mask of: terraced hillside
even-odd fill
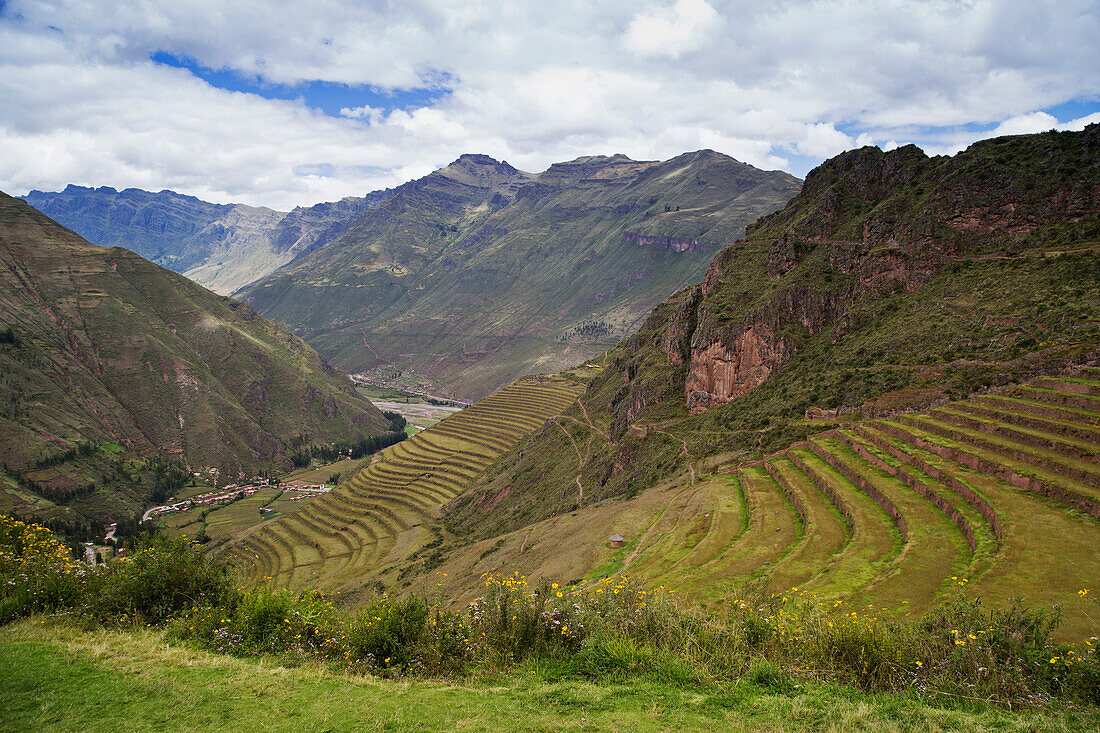
[[[444,576],[444,591],[460,595],[482,572],[513,571],[560,581],[624,572],[653,586],[662,584],[709,605],[718,604],[749,582],[766,577],[774,591],[792,590],[854,606],[918,614],[958,589],[999,607],[1020,596],[1031,606],[1063,605],[1066,636],[1083,637],[1099,633],[1100,614],[1090,613],[1077,591],[1097,588],[1100,563],[1100,369],[1083,368],[1073,376],[1046,379],[915,413],[853,423],[812,436],[762,460],[723,467],[694,481],[692,470],[631,500],[573,512],[455,550],[440,572],[420,581],[426,590]],[[623,549],[610,549],[606,538],[614,531],[628,538]]]
[[[550,417],[562,412],[583,391],[582,383],[560,376],[537,376],[525,378],[379,454],[372,463],[334,491],[314,500],[300,511],[271,522],[244,538],[234,551],[257,579],[269,578],[278,586],[297,589],[311,587],[333,590],[359,586],[372,579],[389,584],[401,573],[400,564],[409,562],[442,543],[438,519],[441,507],[466,489],[469,484],[489,463]]]

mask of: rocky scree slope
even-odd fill
[[[782,210],[758,220],[745,238],[718,252],[700,285],[683,289],[657,306],[639,331],[609,353],[609,367],[590,384],[576,408],[566,414],[571,441],[554,425],[538,431],[501,459],[466,495],[452,504],[448,524],[456,532],[487,536],[574,508],[578,473],[588,502],[631,495],[704,458],[745,460],[783,447],[840,421],[886,416],[964,397],[980,389],[1097,362],[1100,314],[1100,125],[1080,131],[986,139],[953,157],[929,157],[912,145],[886,153],[870,147],[843,153],[810,172],[801,193]],[[508,498],[487,513],[480,505],[507,489]],[[585,446],[579,471],[573,446]]]
[[[130,487],[127,494],[113,495],[104,487],[120,474],[114,455],[135,456],[179,464],[191,470],[218,467],[223,483],[263,470],[290,468],[291,442],[317,443],[352,442],[386,431],[389,423],[373,405],[355,394],[353,385],[296,336],[232,299],[215,294],[124,249],[96,247],[15,198],[0,193],[0,454],[5,471],[0,489],[14,509],[47,508],[40,497],[79,497],[84,513],[119,514],[137,509],[143,498],[140,487]]]
[[[655,303],[684,285],[697,281],[718,248],[740,236],[749,222],[779,208],[799,190],[799,180],[781,172],[764,172],[712,151],[698,151],[666,161],[635,161],[621,155],[583,157],[533,175],[483,155],[465,155],[445,168],[395,189],[385,201],[362,216],[339,239],[242,290],[239,295],[261,312],[288,325],[344,369],[353,372],[384,365],[413,370],[431,382],[467,397],[480,397],[526,373],[556,371],[601,352],[637,328]]]
[[[214,204],[166,190],[157,193],[132,188],[119,191],[110,187],[90,188],[70,185],[60,192],[31,191],[23,198],[34,207],[97,245],[125,247],[156,263],[183,274],[217,293],[228,294],[303,255],[328,243],[344,231],[351,222],[385,197],[385,191],[294,209],[291,213],[239,204]]]

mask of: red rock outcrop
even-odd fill
[[[716,341],[701,349],[693,349],[685,389],[688,408],[693,415],[717,405],[724,404],[747,393],[764,382],[772,371],[782,362],[785,350],[782,339],[776,339],[770,327],[763,323],[752,323],[727,343]]]

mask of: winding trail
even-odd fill
[[[585,405],[579,397],[576,402],[580,407],[587,423],[592,430],[602,436],[606,440],[610,441],[609,435],[594,425],[588,413]]]
[[[693,486],[695,482],[695,477],[694,460],[689,451],[687,446],[686,439],[680,437],[651,425],[647,427],[655,432],[680,440],[682,445],[682,450],[687,459],[688,466],[690,474],[690,482],[689,486]]]
[[[552,418],[551,420],[555,426],[562,430],[569,439],[572,444],[577,457],[578,471],[575,481],[578,488],[578,508],[583,508],[583,486],[581,482],[581,474],[584,463],[587,459],[587,453],[583,458],[580,449],[573,437],[557,420]]]

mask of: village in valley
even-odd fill
[[[303,485],[295,483],[274,482],[262,477],[254,477],[250,482],[243,484],[228,484],[221,488],[173,503],[151,508],[143,515],[142,522],[177,512],[186,512],[195,507],[210,507],[233,502],[253,495],[263,488],[270,488],[280,493],[297,492],[297,494],[285,498],[298,501],[331,491],[331,487],[324,484]],[[270,513],[271,509],[262,507],[260,513]],[[202,475],[196,472],[196,476]]]

